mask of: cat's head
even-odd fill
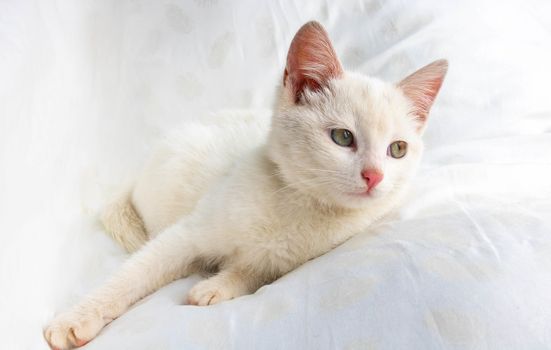
[[[426,124],[429,111],[440,88],[447,70],[447,60],[438,60],[424,67],[395,84],[385,82],[369,77],[344,71],[338,59],[326,32],[318,22],[309,22],[298,31],[291,44],[273,119],[269,145],[270,158],[278,164],[281,173],[289,187],[311,195],[324,203],[346,207],[361,207],[375,200],[399,192],[413,176],[422,154],[423,146],[421,137]]]

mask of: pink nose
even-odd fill
[[[383,174],[379,171],[375,169],[366,169],[361,172],[362,177],[365,179],[368,187],[368,190],[371,190],[377,186],[383,179]]]

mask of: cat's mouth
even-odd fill
[[[346,194],[356,197],[372,197],[373,195],[374,189],[365,189],[355,192],[349,192]]]

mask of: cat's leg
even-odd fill
[[[191,234],[180,224],[175,224],[146,245],[131,257],[113,277],[104,285],[96,290],[79,304],[69,311],[59,315],[44,329],[44,335],[47,341],[53,349],[67,349],[83,345],[95,337],[105,325],[125,312],[132,304],[170,282],[190,273],[193,260],[197,258],[199,252]]]
[[[235,266],[230,266],[222,269],[218,274],[199,282],[192,288],[188,294],[187,300],[189,304],[201,306],[212,305],[227,300],[252,293],[258,289],[266,281],[258,273],[248,270],[240,269]]]

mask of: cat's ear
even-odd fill
[[[294,98],[296,104],[299,102],[302,94],[305,89],[316,91],[326,86],[329,80],[342,76],[343,70],[325,29],[318,22],[312,21],[303,25],[296,34],[290,46],[285,70],[283,80],[284,87],[288,89]]]
[[[431,107],[439,91],[442,84],[448,68],[448,62],[444,58],[431,63],[403,79],[398,85],[402,90],[406,97],[410,99],[413,104],[413,109],[412,113],[420,123],[420,130],[423,130]]]

